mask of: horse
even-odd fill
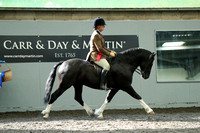
[[[149,78],[154,59],[155,53],[142,48],[133,48],[126,50],[119,53],[114,57],[108,57],[107,59],[111,67],[109,72],[107,76],[107,87],[110,88],[108,92],[107,96],[104,102],[100,108],[93,111],[87,104],[83,101],[82,96],[83,85],[96,89],[100,89],[100,77],[95,68],[93,64],[85,60],[76,58],[71,59],[64,61],[62,61],[55,65],[50,73],[46,83],[45,90],[44,103],[48,103],[45,110],[42,111],[43,117],[45,119],[49,117],[50,110],[53,104],[59,96],[61,96],[69,87],[73,86],[75,90],[75,94],[74,98],[86,111],[89,116],[96,115],[98,119],[103,119],[103,112],[108,103],[110,102],[116,93],[120,90],[128,93],[129,95],[138,100],[148,114],[154,114],[154,111],[147,105],[139,94],[135,91],[131,85],[132,81],[133,73],[139,69],[141,76],[145,79]],[[57,90],[52,94],[51,93],[53,85],[55,80],[56,74],[56,70],[58,66],[60,66],[58,72],[59,86]],[[137,68],[140,67],[140,69]]]

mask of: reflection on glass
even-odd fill
[[[200,81],[200,31],[156,31],[156,37],[157,57],[157,81],[160,82],[175,81],[173,82],[182,81]]]

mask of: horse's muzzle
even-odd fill
[[[142,71],[141,74],[144,79],[148,79],[149,78],[149,74],[146,74],[146,73]]]

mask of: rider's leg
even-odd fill
[[[106,84],[107,74],[110,68],[110,66],[106,59],[100,59],[100,61],[94,61],[94,63],[102,67],[103,69],[101,73],[100,87],[101,89],[105,89],[106,91],[107,87]]]

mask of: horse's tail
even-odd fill
[[[45,93],[44,99],[44,103],[48,103],[49,102],[51,93],[53,86],[55,80],[56,72],[57,67],[63,63],[65,61],[62,61],[58,63],[59,64],[54,65],[53,69],[52,69],[46,82]]]

